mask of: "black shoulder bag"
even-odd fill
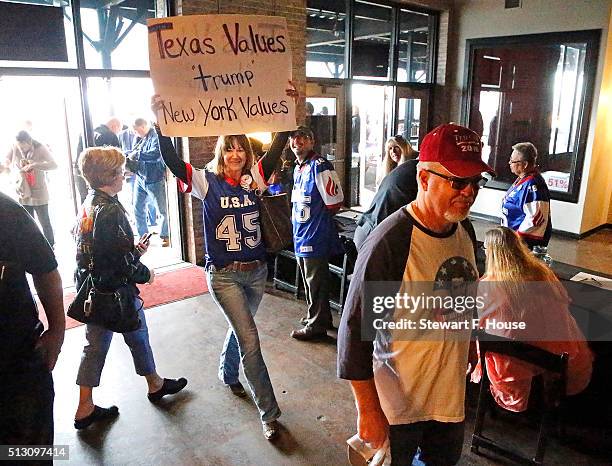
[[[291,218],[291,210],[288,199],[288,195],[285,193],[274,195],[263,195],[259,196],[260,202],[260,221],[262,232],[262,237],[268,253],[275,254],[279,252],[291,244],[293,237]]]
[[[100,291],[95,285],[93,274],[95,269],[93,259],[93,248],[95,240],[97,211],[94,215],[92,238],[92,249],[87,277],[80,287],[73,301],[69,306],[67,316],[86,324],[95,324],[117,333],[124,333],[139,330],[141,323],[138,313],[143,306],[143,300],[135,294],[131,285],[126,282],[114,291]],[[136,308],[135,299],[140,300],[140,308]]]

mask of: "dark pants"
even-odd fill
[[[390,441],[392,466],[411,466],[418,448],[420,448],[419,459],[427,465],[436,466],[448,466],[456,464],[460,460],[464,438],[464,422],[456,423],[432,421],[424,421],[410,424],[390,425]]]
[[[330,282],[329,263],[328,257],[318,258],[306,258],[298,257],[298,262],[302,278],[304,283],[308,307],[307,316],[307,326],[319,329],[328,329],[332,324],[332,318],[329,305],[329,286]]]
[[[42,227],[44,235],[51,247],[55,246],[54,245],[54,236],[53,231],[50,220],[48,208],[48,204],[36,206],[22,205],[28,212],[32,218],[35,218],[35,214]]]
[[[86,182],[84,178],[80,174],[77,167],[73,171],[75,184],[79,198],[80,202],[76,202],[80,205],[84,202],[88,192],[88,187]]]
[[[53,410],[54,395],[53,380],[51,374],[45,368],[31,370],[21,373],[14,373],[0,374],[1,381],[0,388],[0,445],[53,445],[54,435]],[[21,461],[14,464],[41,464],[50,465],[54,462],[50,461],[25,462]],[[2,464],[13,464],[2,462]]]

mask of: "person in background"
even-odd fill
[[[481,327],[488,321],[525,323],[525,329],[491,330],[487,332],[515,340],[523,341],[555,354],[568,353],[567,394],[574,395],[584,390],[591,380],[593,356],[583,335],[569,311],[569,298],[565,289],[550,268],[532,255],[517,233],[508,228],[500,226],[490,230],[485,234],[486,272],[482,279],[478,294],[486,297],[484,308],[479,312]],[[527,409],[532,379],[539,371],[533,366],[510,357],[488,352],[486,356],[487,371],[491,384],[491,393],[498,404],[507,410],[519,412]],[[480,358],[471,377],[472,382],[479,382],[482,376]]]
[[[16,191],[19,203],[24,207],[33,218],[37,218],[42,228],[44,235],[52,248],[54,244],[54,234],[49,215],[49,194],[46,176],[47,171],[56,169],[57,165],[49,151],[44,145],[33,139],[28,132],[22,130],[17,133],[16,142],[11,148],[5,158],[5,165],[11,172],[14,178]]]
[[[416,199],[418,188],[416,177],[417,171],[418,159],[409,159],[392,170],[382,181],[376,193],[368,210],[362,214],[358,221],[353,240],[356,248],[359,249],[373,229],[386,218],[399,209]]]
[[[523,142],[514,145],[509,162],[511,172],[518,177],[506,193],[502,201],[502,225],[508,227],[517,232],[530,249],[536,246],[547,247],[552,233],[550,206],[550,194],[546,183],[537,168],[537,149],[531,142]]]
[[[166,168],[160,150],[158,135],[145,119],[137,118],[134,123],[133,129],[137,135],[135,146],[129,155],[127,165],[129,170],[135,174],[133,199],[134,213],[138,234],[142,236],[149,231],[147,221],[148,209],[146,204],[150,201],[157,205],[157,213],[163,218],[160,233],[163,248],[170,246],[168,227],[168,221],[166,187]]]
[[[277,133],[268,152],[256,162],[249,140],[245,134],[219,136],[215,149],[214,158],[205,169],[198,169],[179,159],[170,139],[162,135],[161,130],[156,126],[164,162],[180,182],[183,192],[189,193],[202,201],[204,221],[204,238],[207,280],[213,299],[224,315],[229,325],[220,358],[218,377],[235,395],[243,398],[247,394],[239,379],[239,368],[241,363],[251,394],[259,412],[264,437],[268,440],[273,440],[278,436],[280,427],[277,421],[281,414],[261,349],[257,327],[254,318],[263,296],[267,276],[266,251],[262,240],[260,222],[260,206],[257,191],[263,192],[286,144],[289,132]],[[163,102],[161,96],[157,95],[152,98],[152,109],[154,114],[158,115]],[[290,81],[290,88],[286,89],[286,94],[296,100],[299,95]]]
[[[100,125],[94,129],[94,147],[112,146],[118,148],[122,147],[118,137],[122,129],[122,124],[120,120],[113,116],[105,123]],[[88,189],[86,182],[79,170],[79,159],[81,154],[85,147],[83,137],[80,136],[76,157],[73,163],[73,171],[75,182],[80,199],[81,204],[87,195]]]
[[[411,465],[416,452],[420,447],[420,459],[427,464],[450,465],[459,461],[464,441],[465,380],[468,358],[469,334],[431,330],[408,334],[374,326],[366,327],[373,315],[366,296],[368,284],[375,282],[387,282],[398,290],[387,290],[384,296],[421,291],[426,297],[454,293],[454,289],[475,283],[478,277],[475,254],[476,240],[474,230],[467,216],[485,179],[481,172],[493,172],[481,159],[481,141],[476,133],[462,126],[447,124],[436,128],[424,137],[420,150],[417,178],[418,190],[416,200],[392,214],[374,229],[360,249],[348,293],[338,333],[338,377],[350,381],[356,403],[358,436],[377,450],[389,439],[393,465]],[[421,305],[410,309],[389,309],[390,323],[401,323],[403,319],[417,319],[426,316],[429,322],[444,317]],[[374,342],[363,333],[368,329],[373,330]],[[451,309],[447,318],[452,319],[460,313]]]
[[[121,334],[131,351],[136,373],[145,378],[148,386],[148,399],[155,404],[165,396],[177,393],[187,385],[186,378],[174,379],[161,378],[158,374],[149,340],[148,329],[142,301],[137,298],[139,292],[137,284],[153,283],[155,274],[139,260],[148,248],[148,242],[142,239],[134,246],[134,236],[125,211],[116,197],[123,187],[125,156],[117,149],[112,147],[86,148],[80,159],[80,171],[90,187],[89,193],[81,208],[75,232],[77,246],[75,278],[77,291],[90,273],[100,291],[107,292],[115,290],[124,284],[129,284],[133,289],[141,325],[138,330]],[[113,337],[113,332],[96,324],[87,324],[85,334],[86,341],[76,381],[79,386],[79,401],[75,416],[74,425],[76,429],[83,429],[100,420],[114,418],[120,413],[117,407],[102,408],[93,403],[93,389],[99,385],[108,350]]]
[[[294,175],[294,184],[291,199],[293,208],[292,217],[295,253],[305,288],[307,304],[307,316],[300,321],[305,326],[301,329],[292,331],[291,336],[296,339],[305,341],[325,337],[328,329],[333,327],[331,311],[329,305],[329,257],[344,252],[333,218],[343,204],[344,198],[339,179],[332,164],[314,151],[315,138],[311,128],[300,126],[291,134],[290,146],[297,160]]]
[[[133,152],[136,145],[137,134],[132,129],[125,125],[118,136],[121,146],[122,151],[128,159]],[[129,197],[130,219],[135,221],[133,206],[134,204],[134,186],[135,176],[133,172],[126,171],[126,180]],[[147,199],[147,221],[149,226],[156,226],[157,222],[157,214],[156,201],[149,196]]]
[[[351,145],[353,153],[358,153],[361,135],[361,120],[359,112],[359,108],[356,104],[352,106],[351,131]]]
[[[21,206],[0,192],[0,355],[0,445],[54,445],[54,427],[53,414],[54,390],[51,372],[54,368],[63,343],[65,324],[62,284],[53,252],[31,217]],[[49,329],[45,330],[39,319],[38,310],[28,284],[26,273],[30,274],[48,323]],[[49,460],[40,463],[52,465],[53,461]]]
[[[398,134],[388,139],[385,145],[385,153],[382,162],[381,168],[377,173],[376,185],[379,186],[384,178],[395,168],[408,160],[414,159],[418,154],[403,136]]]

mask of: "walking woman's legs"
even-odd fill
[[[280,412],[261,350],[258,334],[243,283],[248,283],[255,288],[263,290],[262,284],[265,280],[267,268],[265,264],[251,272],[208,272],[208,280],[213,298],[224,314],[238,341],[244,372],[255,402],[258,408],[262,422],[270,422],[280,417]]]
[[[111,331],[94,324],[87,324],[85,336],[86,340],[78,372],[76,383],[80,386],[79,403],[74,419],[81,419],[92,413],[94,409],[93,396],[93,387],[99,386],[101,373],[104,366],[105,360],[113,335]]]
[[[135,370],[137,374],[146,378],[148,385],[149,393],[153,393],[161,388],[163,384],[163,379],[157,374],[152,350],[149,339],[147,322],[146,321],[144,310],[140,308],[139,315],[141,322],[140,328],[132,332],[122,333],[123,337],[131,352]],[[136,305],[141,306],[140,300],[137,300]]]

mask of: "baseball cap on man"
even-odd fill
[[[309,127],[305,126],[298,126],[298,128],[291,132],[291,137],[296,137],[300,135],[304,137],[311,138],[309,139],[314,140],[314,134],[312,130]]]
[[[419,162],[438,162],[451,173],[455,176],[463,178],[473,177],[485,172],[495,175],[494,170],[487,164],[482,161],[481,154],[482,143],[477,133],[465,127],[450,123],[439,126],[425,136],[419,149]]]

